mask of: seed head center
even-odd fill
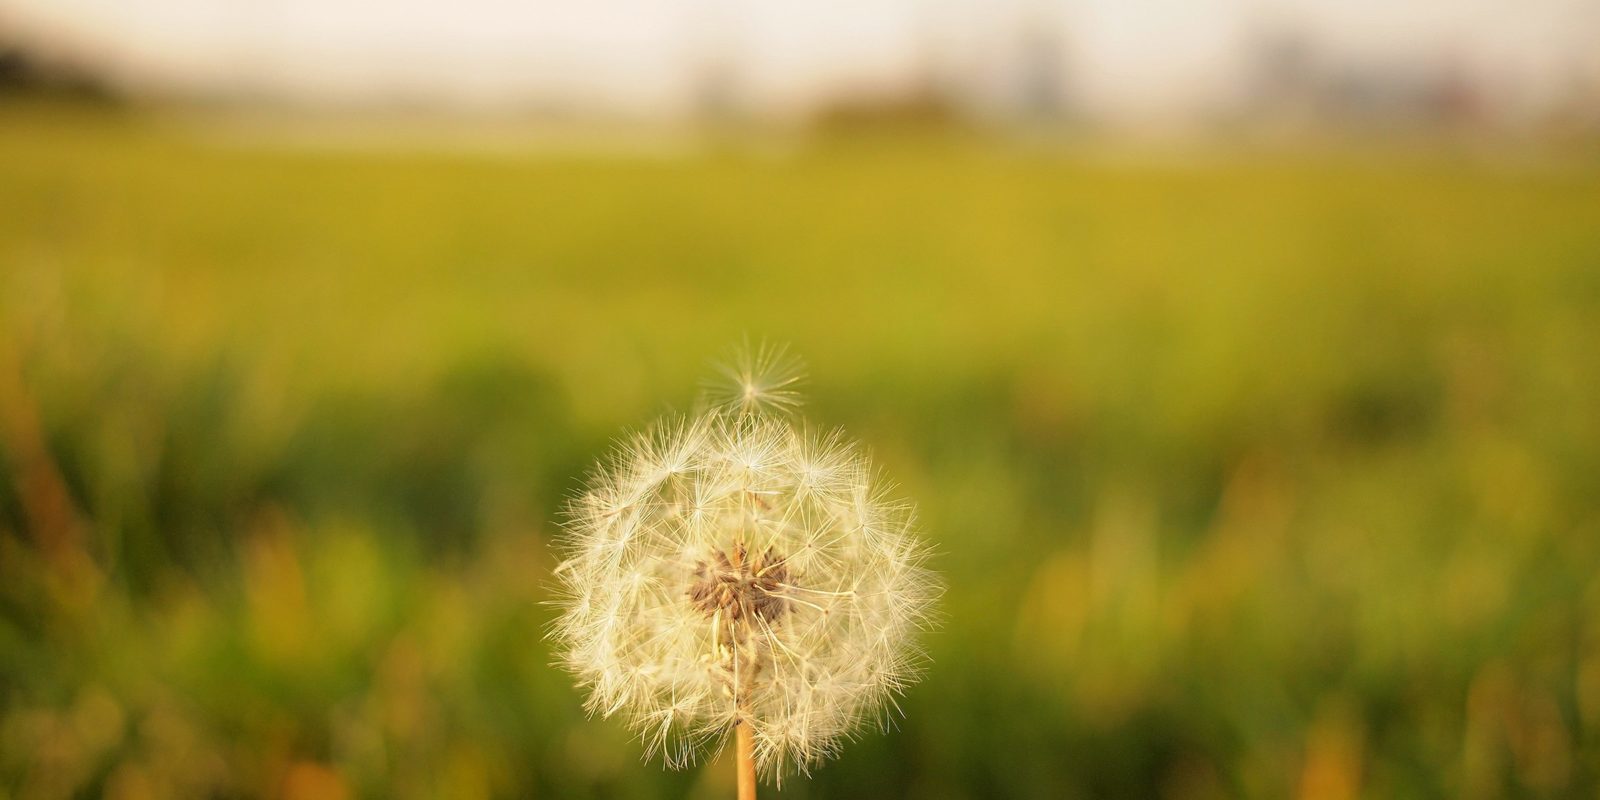
[[[769,548],[759,555],[751,557],[743,543],[737,543],[729,550],[717,550],[708,561],[697,563],[693,581],[687,593],[690,602],[709,617],[721,620],[729,639],[736,641],[742,640],[744,630],[757,621],[775,625],[788,609],[788,603],[782,595],[790,576],[785,556]]]

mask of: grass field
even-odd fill
[[[656,156],[372,152],[241,146],[142,118],[13,111],[0,116],[0,797],[723,797],[733,792],[726,763],[676,774],[642,762],[621,725],[590,720],[542,641],[556,509],[616,433],[691,402],[708,360],[745,335],[790,343],[811,365],[809,416],[860,437],[920,509],[949,586],[930,671],[887,736],[872,732],[785,797],[1591,797],[1600,787],[1600,164],[1591,159],[1493,160],[1410,151],[1137,159],[914,137],[823,144],[776,156],[735,150]]]

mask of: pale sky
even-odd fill
[[[940,70],[981,95],[1005,81],[1018,43],[1030,28],[1055,31],[1063,45],[1069,85],[1081,104],[1106,112],[1157,115],[1215,101],[1237,84],[1253,43],[1265,30],[1294,28],[1340,56],[1390,63],[1447,57],[1492,77],[1501,91],[1532,103],[1570,80],[1575,70],[1600,75],[1600,0],[905,0],[448,0],[0,0],[0,18],[107,60],[128,80],[189,90],[256,89],[298,98],[339,102],[417,95],[471,106],[535,100],[646,113],[673,113],[690,105],[696,79],[711,61],[733,64],[743,93],[768,110],[800,109],[840,89],[893,90],[923,75],[931,55]]]

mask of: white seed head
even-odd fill
[[[685,766],[739,724],[751,726],[758,766],[769,776],[810,769],[869,719],[886,719],[900,693],[915,680],[923,657],[915,639],[928,624],[941,586],[925,565],[928,551],[915,535],[912,506],[892,499],[861,452],[839,433],[811,434],[755,404],[719,404],[694,418],[664,421],[622,443],[611,463],[592,474],[586,491],[569,506],[565,559],[558,569],[562,613],[552,629],[563,663],[589,692],[587,709],[604,716],[619,715],[642,737],[647,757],[660,752],[669,766]]]

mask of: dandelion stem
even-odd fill
[[[756,800],[756,775],[753,754],[753,737],[751,727],[745,719],[736,723],[736,756],[738,800]]]

